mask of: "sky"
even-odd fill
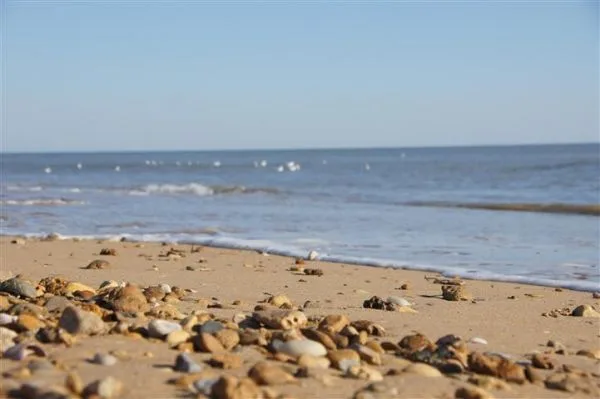
[[[599,9],[597,1],[565,2],[434,2],[364,1],[331,2],[301,1],[156,1],[0,0],[2,16],[3,96],[2,151],[206,150],[215,149],[384,147],[507,144],[599,141]]]

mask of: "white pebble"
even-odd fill
[[[387,302],[389,302],[395,304],[399,306],[404,306],[409,307],[413,305],[409,302],[409,301],[404,298],[396,296],[391,296],[387,298]]]
[[[151,321],[148,325],[148,333],[150,337],[155,338],[162,338],[172,332],[181,330],[182,328],[180,324],[173,322],[165,320],[156,319]]]
[[[300,340],[293,340],[285,342],[278,340],[273,341],[273,348],[278,352],[284,353],[289,355],[298,357],[305,354],[317,357],[324,356],[327,354],[327,350],[323,345],[318,342],[305,339]]]
[[[118,359],[114,356],[109,354],[96,353],[92,360],[92,363],[105,366],[112,366],[116,364]]]
[[[469,342],[472,343],[476,344],[487,345],[488,343],[488,341],[483,338],[479,337],[472,337]]]

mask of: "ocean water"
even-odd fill
[[[568,145],[493,147],[267,151],[26,154],[1,154],[0,226],[3,234],[42,235],[55,232],[65,236],[108,237],[163,241],[192,242],[228,247],[249,248],[303,257],[310,250],[318,251],[321,259],[365,264],[440,271],[451,275],[533,283],[587,290],[600,290],[599,247],[600,145]],[[525,203],[530,211],[514,211]]]

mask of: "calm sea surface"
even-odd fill
[[[110,153],[86,154],[1,154],[0,219],[2,233],[39,235],[56,232],[66,236],[128,237],[133,239],[194,242],[232,247],[246,247],[299,256],[316,249],[323,259],[435,270],[466,276],[557,285],[586,290],[600,290],[599,252],[600,216],[578,211],[600,203],[600,147],[596,144],[578,145],[407,149]],[[548,204],[573,205],[563,209],[566,213],[524,212],[472,208],[491,206],[509,208],[524,202],[537,210]]]

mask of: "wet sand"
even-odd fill
[[[61,276],[66,280],[80,282],[97,290],[104,281],[128,282],[143,288],[164,283],[187,290],[169,303],[185,316],[207,313],[224,322],[241,313],[250,314],[272,295],[283,294],[315,324],[328,315],[346,315],[350,321],[369,320],[386,329],[384,336],[369,336],[367,340],[397,344],[403,337],[420,332],[433,342],[451,333],[461,338],[468,351],[501,353],[512,361],[529,361],[534,353],[545,354],[552,364],[552,369],[536,369],[540,382],[507,382],[504,386],[484,387],[491,397],[555,398],[570,397],[598,397],[600,389],[600,353],[600,318],[567,316],[578,305],[588,304],[599,311],[600,301],[591,293],[537,286],[483,281],[464,280],[465,300],[451,301],[442,298],[442,285],[427,277],[441,277],[433,273],[338,264],[306,260],[303,265],[296,265],[295,259],[246,251],[150,243],[55,240],[25,240],[1,237],[0,280],[19,275],[35,284],[44,277]],[[35,339],[35,332],[21,332],[17,340],[38,344],[55,365],[18,376],[16,372],[38,357],[32,355],[21,361],[0,358],[4,395],[17,392],[24,383],[63,386],[68,372],[76,372],[86,385],[105,376],[113,376],[124,384],[119,397],[134,398],[196,397],[190,391],[167,382],[185,374],[171,370],[178,351],[158,339],[151,339],[131,331],[91,336],[73,334],[74,342],[42,344]],[[285,384],[269,385],[263,397],[323,398],[350,398],[354,397],[453,398],[458,388],[475,386],[467,380],[477,374],[469,366],[459,373],[445,373],[439,377],[428,377],[403,370],[410,363],[395,349],[389,349],[380,355],[383,365],[368,365],[382,374],[383,381],[377,382],[351,377],[332,367]],[[271,363],[294,374],[299,370],[294,360],[276,356],[260,345],[240,345],[232,351],[244,361],[241,367],[224,370],[203,363],[214,355],[200,351],[191,351],[190,356],[217,377],[224,375],[245,376],[258,361],[269,358]],[[364,308],[363,303],[374,295],[386,300],[391,296],[402,297],[411,303],[410,307],[390,311]],[[115,326],[109,311],[93,298],[76,293],[73,304],[103,314],[107,326]],[[118,362],[110,367],[88,362],[97,353],[108,353],[117,351]],[[95,259],[109,261],[109,267],[102,269],[83,269]],[[37,316],[46,327],[56,325],[59,315]],[[320,268],[324,275],[307,275],[291,268]],[[563,384],[543,383],[554,374],[570,379]],[[135,323],[146,325],[153,317],[138,312]],[[14,312],[15,302],[3,301],[2,313]],[[52,293],[28,301],[42,306]],[[548,346],[548,341],[560,342],[566,349],[561,351]],[[99,256],[102,248],[114,249],[117,255]],[[357,393],[374,383],[379,384],[366,394]],[[565,315],[547,315],[562,308]],[[171,248],[182,251],[164,257]],[[588,356],[575,354],[582,350],[589,351]],[[6,300],[14,298],[0,292]]]

